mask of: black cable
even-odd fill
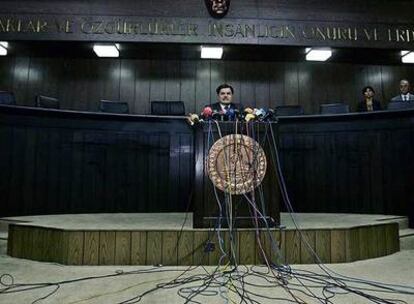
[[[335,276],[333,271],[321,263],[319,257],[314,258],[324,274],[309,271],[293,269],[290,265],[280,264],[269,257],[265,257],[271,264],[264,266],[253,266],[249,268],[243,265],[239,265],[234,249],[242,244],[237,244],[234,235],[237,235],[237,227],[234,227],[235,222],[229,220],[229,214],[228,205],[233,198],[225,192],[223,202],[216,193],[218,207],[226,209],[225,220],[231,229],[229,233],[231,243],[228,249],[223,242],[221,225],[223,214],[218,215],[215,225],[209,229],[207,241],[211,240],[212,234],[217,233],[218,244],[222,254],[218,264],[210,274],[203,265],[191,266],[184,269],[176,269],[152,268],[127,272],[121,271],[106,275],[85,277],[55,282],[26,284],[16,284],[13,276],[9,274],[0,275],[0,294],[10,294],[44,288],[55,287],[46,295],[36,299],[33,303],[38,303],[56,293],[61,286],[77,282],[130,275],[139,275],[169,272],[179,273],[176,278],[164,283],[159,283],[143,292],[118,303],[123,304],[140,303],[144,297],[161,289],[177,289],[177,295],[187,303],[203,303],[202,297],[223,297],[222,289],[227,287],[228,295],[233,294],[240,298],[240,303],[247,304],[260,304],[262,300],[286,303],[306,303],[295,294],[302,295],[319,302],[328,304],[333,303],[335,296],[348,293],[363,297],[374,303],[388,304],[406,303],[397,299],[385,299],[365,292],[369,291],[392,294],[401,294],[414,295],[414,288],[407,286],[381,283],[339,275]],[[294,213],[289,197],[281,168],[276,141],[273,132],[273,127],[270,123],[265,125],[265,136],[260,139],[260,132],[252,125],[247,124],[246,128],[259,143],[269,142],[272,161],[276,171],[283,201],[291,217]],[[271,242],[271,252],[275,251],[280,255],[279,246],[273,238],[267,220],[263,190],[260,185],[257,190],[257,196],[254,192],[250,197],[253,224],[256,234],[256,239],[258,246],[263,248],[260,237],[257,210],[262,214],[265,231],[269,234]],[[258,292],[260,288],[268,289],[281,288],[291,295],[292,299],[267,296]],[[178,234],[177,247],[188,216],[189,205],[187,205],[186,216]],[[295,228],[304,242],[310,247],[311,253],[316,255],[301,233],[300,229],[293,217]],[[228,256],[228,265],[232,267],[226,271],[220,270],[222,260]],[[205,273],[192,275],[188,273],[200,267]],[[322,295],[317,295],[310,289],[320,289]],[[244,201],[240,200],[233,211],[237,213],[237,207]],[[210,120],[209,125],[209,140],[212,133]],[[234,125],[234,129],[239,129],[237,120]],[[258,152],[254,150],[252,163]],[[203,250],[203,258],[208,252]],[[239,130],[244,131],[242,123]],[[260,254],[267,254],[264,249]],[[292,282],[293,279],[299,283]]]

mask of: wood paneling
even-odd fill
[[[127,231],[117,231],[115,237],[116,238],[115,243],[115,264],[128,265],[131,263],[131,232]]]
[[[92,232],[86,231],[85,234],[83,259],[83,263],[90,265],[98,265],[99,263],[99,232]]]
[[[329,63],[289,62],[182,60],[104,59],[15,57],[13,58],[1,58],[1,75],[0,90],[9,90],[15,92],[18,105],[34,105],[35,95],[40,94],[56,97],[60,100],[61,108],[68,109],[98,111],[100,99],[120,100],[129,103],[130,113],[145,114],[150,113],[150,102],[154,100],[183,100],[187,112],[199,112],[204,105],[216,101],[215,89],[221,82],[227,82],[233,85],[235,89],[234,101],[246,106],[273,107],[280,105],[303,105],[306,114],[318,113],[320,103],[343,102],[349,104],[352,110],[356,110],[357,103],[362,96],[361,89],[367,85],[373,86],[377,97],[384,107],[392,97],[398,94],[398,83],[401,78],[413,79],[414,70],[410,67]]]
[[[319,257],[321,261],[328,262],[328,264],[331,260],[331,238],[330,231],[328,230],[320,230],[315,232],[315,251],[317,256]]]
[[[414,143],[411,139],[414,133],[412,122],[410,115],[402,117],[397,121],[387,119],[391,113],[385,112],[378,114],[357,114],[349,121],[345,116],[334,121],[329,118],[323,119],[321,115],[317,120],[305,118],[299,119],[280,118],[278,126],[278,142],[281,158],[281,163],[293,207],[296,212],[340,212],[347,213],[351,212],[381,214],[407,214],[411,196],[409,182],[414,180],[414,163],[411,156],[414,152]],[[282,211],[287,209],[283,206]]]
[[[84,246],[83,248],[84,240],[84,232],[72,232],[64,231],[65,236],[64,241],[65,239],[66,246],[63,247],[65,251],[64,253],[66,256],[66,264],[73,265],[83,265],[83,258]],[[100,238],[100,246],[107,247],[105,238]],[[105,264],[105,258],[102,258],[102,261],[100,258],[100,264]],[[105,254],[100,256],[105,257]]]
[[[178,236],[177,231],[164,231],[162,234],[162,265],[177,265],[178,255]]]
[[[307,230],[309,231],[304,231],[302,232],[301,241],[301,255],[300,259],[302,264],[311,264],[315,263],[316,243],[316,233],[315,231]]]
[[[331,263],[345,262],[346,258],[346,232],[345,230],[341,230],[337,229],[339,230],[332,230],[331,233]],[[361,240],[360,243],[361,245]]]
[[[285,240],[285,252],[286,260],[288,264],[298,264],[300,263],[301,253],[301,239],[299,231],[295,230],[286,230],[285,235],[286,233]]]
[[[117,231],[113,230],[89,231],[73,231],[42,227],[34,227],[22,224],[11,224],[9,232],[8,254],[15,257],[73,265],[208,265],[247,264],[262,265],[266,262],[280,264],[343,263],[372,258],[394,253],[399,250],[398,223],[388,223],[368,226],[358,226],[341,229],[314,229],[301,231],[290,229],[282,232],[276,229],[261,229],[256,232],[254,229],[239,229],[233,231],[233,244],[230,244],[230,232],[226,229],[219,230],[221,245],[218,241],[218,234],[212,230],[196,229],[180,231],[176,230],[142,231]],[[257,236],[259,234],[263,251],[258,244]],[[378,235],[385,232],[382,239]],[[314,255],[314,250],[319,260]]]
[[[115,263],[115,250],[116,232],[114,231],[102,231],[100,232],[99,241],[99,264],[102,265],[114,265]]]
[[[58,118],[50,111],[51,116],[44,117],[36,110],[34,116],[0,114],[0,144],[9,147],[0,151],[0,188],[3,192],[3,199],[0,209],[2,216],[12,215],[35,214],[106,212],[152,212],[185,211],[189,202],[193,175],[193,136],[192,131],[183,118],[179,119],[150,122],[137,118],[132,121],[107,121],[105,116],[98,116],[94,119],[74,117]],[[25,107],[16,107],[17,110],[27,111]]]
[[[147,255],[146,256],[147,240],[147,233],[144,231],[133,231],[135,232],[131,232],[131,264],[134,265],[143,265],[145,264]]]
[[[146,264],[149,265],[157,265],[162,264],[162,243],[163,245],[162,232],[160,231],[148,231],[147,234],[147,250],[146,257],[147,255]]]

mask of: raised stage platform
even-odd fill
[[[223,229],[218,232],[211,229],[192,229],[192,213],[143,213],[141,214],[76,214],[10,217],[0,219],[4,223],[8,223],[9,228],[8,241],[8,254],[14,257],[73,265],[217,265],[222,254],[219,249],[218,236],[224,241],[223,248],[228,251],[230,240],[229,229]],[[259,229],[258,233],[253,229],[238,229],[233,232],[235,258],[239,264],[264,264],[264,259],[260,247],[272,262],[294,264],[307,264],[316,263],[312,250],[319,256],[321,262],[328,263],[350,262],[387,255],[399,251],[399,223],[406,217],[380,215],[304,213],[295,215],[295,222],[301,227],[301,233],[296,229],[290,214],[281,213],[281,228]],[[225,258],[221,263],[226,264],[229,260]],[[261,247],[257,240],[257,235],[260,240]],[[275,245],[271,245],[273,239]],[[309,249],[306,243],[313,249]]]

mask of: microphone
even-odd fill
[[[274,114],[275,114],[274,110],[269,108],[266,113],[263,117],[262,120],[265,121],[273,121],[274,119]]]
[[[203,110],[201,114],[201,115],[204,119],[208,119],[212,117],[213,112],[211,107],[210,106],[206,106]]]
[[[255,120],[256,118],[256,116],[254,114],[250,113],[248,113],[245,117],[246,122],[249,122],[251,120]]]
[[[236,118],[238,118],[239,111],[235,109],[231,108],[229,110],[228,109],[226,113],[227,119],[227,120],[232,121],[236,120]]]
[[[249,108],[251,107],[247,107],[244,109],[244,113],[247,115],[248,114],[253,114],[253,109]]]
[[[187,120],[192,127],[194,124],[199,122],[200,120],[199,116],[196,114],[191,114],[191,112],[187,118]]]
[[[253,114],[257,116],[256,117],[260,120],[262,120],[266,113],[266,111],[262,108],[258,109],[255,109]]]
[[[242,113],[239,113],[239,119],[241,120],[245,120],[247,114],[252,114],[253,112],[253,110],[251,108],[247,107],[243,109]]]
[[[225,115],[223,111],[218,111],[214,110],[212,113],[212,119],[223,121],[224,119],[224,115]]]

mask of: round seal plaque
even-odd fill
[[[215,186],[221,190],[228,193],[237,195],[253,191],[262,181],[266,172],[267,163],[265,154],[259,143],[249,136],[238,134],[232,134],[223,137],[215,142],[211,148],[207,157],[206,164],[207,170],[209,177]]]

